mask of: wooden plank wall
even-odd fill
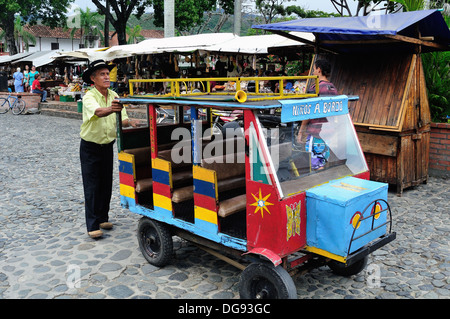
[[[371,179],[397,185],[397,194],[401,194],[404,188],[416,185],[427,180],[431,121],[423,67],[420,55],[408,54],[395,56],[385,55],[360,56],[350,55],[334,55],[320,56],[316,58],[326,58],[332,65],[332,74],[330,78],[341,94],[352,95],[359,95],[359,101],[350,103],[350,113],[358,134],[371,174]]]
[[[340,93],[348,95],[358,95],[359,99],[356,103],[352,103],[350,111],[353,121],[355,125],[390,126],[395,126],[399,124],[399,120],[404,93],[408,77],[412,59],[412,54],[396,56],[379,55],[344,55],[324,56],[332,65],[332,73],[330,79],[335,85]]]

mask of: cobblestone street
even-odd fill
[[[9,113],[0,117],[0,298],[9,299],[41,298],[45,299],[62,298],[123,298],[230,299],[239,298],[238,285],[240,270],[178,238],[174,238],[175,255],[171,264],[161,269],[148,264],[140,252],[136,236],[136,228],[140,217],[120,207],[118,177],[115,173],[110,215],[114,228],[106,232],[102,240],[93,240],[87,236],[84,217],[84,201],[79,159],[79,129],[82,121],[41,115],[28,115],[14,116]],[[450,229],[450,180],[431,177],[427,183],[405,190],[402,197],[397,197],[394,189],[389,192],[389,200],[393,214],[393,229],[397,234],[397,239],[371,255],[368,264],[373,273],[364,272],[348,278],[334,275],[328,267],[321,267],[295,279],[299,299],[310,298],[342,299],[346,298],[379,299],[450,299],[450,255],[449,251]]]

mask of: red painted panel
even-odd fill
[[[156,112],[156,106],[152,104],[148,104],[149,112],[149,123],[151,151],[151,157],[152,159],[157,157],[158,152],[157,141],[157,125],[156,121],[157,117]]]
[[[361,173],[354,176],[354,177],[366,180],[369,180],[370,178],[370,172],[368,171]]]
[[[305,193],[301,193],[280,201],[274,186],[264,184],[256,182],[249,181],[247,185],[247,243],[249,251],[256,248],[265,248],[282,257],[302,249],[306,244],[306,210]]]
[[[214,198],[204,195],[196,193],[194,193],[194,205],[213,211],[217,211],[217,204],[215,198]]]
[[[120,184],[129,185],[127,186],[135,187],[134,178],[134,176],[130,174],[122,173],[124,172],[119,172],[119,176]]]
[[[153,191],[156,195],[157,194],[170,198],[172,198],[171,192],[170,185],[168,185],[153,181]]]

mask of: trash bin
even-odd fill
[[[83,103],[82,105],[82,101],[81,99],[77,101],[77,105],[78,113],[82,113],[82,109]]]
[[[8,78],[5,72],[0,72],[0,92],[8,92]]]

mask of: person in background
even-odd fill
[[[117,59],[115,59],[109,63],[109,66],[115,66],[111,69],[110,74],[110,87],[113,91],[117,92],[118,91],[117,74],[118,69],[117,66]]]
[[[25,65],[25,69],[23,73],[24,77],[23,83],[24,85],[24,90],[25,92],[29,92],[30,91],[29,78],[29,71],[30,73],[29,66],[27,65]]]
[[[128,119],[126,111],[118,100],[118,94],[110,89],[110,71],[114,66],[108,65],[102,60],[98,60],[91,63],[88,69],[84,72],[82,77],[84,82],[95,86],[87,92],[83,98],[83,120],[80,133],[80,159],[85,201],[85,216],[88,235],[92,238],[98,238],[103,236],[102,229],[112,229],[113,225],[109,220],[109,213],[113,179],[113,147],[116,137],[116,114],[121,113],[123,126],[136,126],[136,121]]]
[[[315,61],[313,68],[313,75],[318,76],[319,80],[319,96],[338,95],[338,92],[334,84],[329,81],[329,77],[331,74],[331,65],[328,61],[321,59]],[[314,93],[316,89],[314,84],[309,88],[308,93]]]
[[[24,77],[22,73],[20,68],[17,68],[15,73],[13,75],[14,80],[15,92],[24,92],[23,83],[23,79]]]
[[[35,77],[35,79],[32,84],[31,88],[31,92],[34,93],[41,94],[41,102],[47,102],[46,99],[47,95],[47,91],[42,89],[40,83],[39,78],[40,80],[40,74],[37,74],[33,77]]]
[[[28,73],[29,75],[29,84],[31,88],[32,86],[32,85],[34,81],[37,74],[39,74],[39,72],[37,71],[35,66],[33,65],[30,72]]]

